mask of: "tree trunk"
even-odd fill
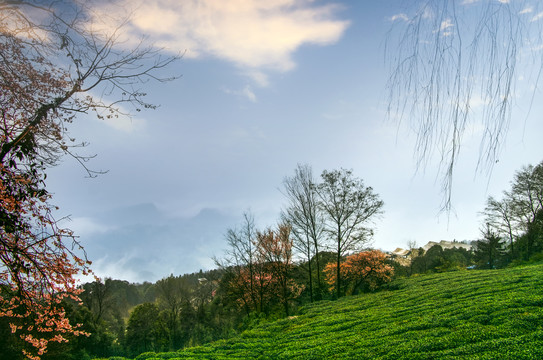
[[[312,273],[311,258],[311,254],[310,247],[308,246],[307,249],[308,266],[309,276],[309,284],[310,298],[310,302],[312,302],[314,301],[313,296],[313,288]],[[308,240],[308,245],[309,245],[309,239]]]
[[[341,259],[340,247],[341,243],[341,239],[339,235],[340,233],[340,229],[338,229],[337,248],[337,279],[336,284],[337,298],[341,298],[341,275],[340,271]]]
[[[318,292],[317,297],[316,295],[317,300],[322,300],[322,288],[321,273],[321,269],[319,255],[318,247],[316,245],[315,248],[316,265],[317,269],[317,286]]]

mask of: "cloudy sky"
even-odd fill
[[[417,168],[413,150],[416,138],[408,122],[386,120],[388,64],[384,54],[385,39],[391,27],[406,21],[411,15],[395,1],[245,0],[168,0],[146,1],[119,0],[94,8],[95,26],[109,31],[113,19],[132,14],[123,32],[125,47],[145,33],[150,42],[164,48],[166,53],[183,53],[182,59],[168,68],[165,74],[182,75],[179,79],[165,84],[145,83],[148,100],[161,106],[155,111],[143,111],[131,119],[105,121],[81,116],[71,129],[73,137],[91,142],[85,151],[98,156],[89,163],[92,169],[109,171],[91,180],[74,160],[68,159],[48,173],[48,186],[63,214],[72,216],[68,226],[78,233],[97,274],[138,282],[156,280],[171,274],[180,274],[213,268],[212,256],[221,256],[225,247],[224,233],[241,222],[243,211],[251,210],[259,227],[274,226],[285,200],[280,191],[284,177],[292,175],[297,164],[311,164],[316,177],[325,169],[348,168],[373,188],[385,202],[384,215],[375,224],[374,247],[386,250],[403,247],[412,239],[422,246],[429,241],[478,239],[482,218],[478,215],[489,195],[498,195],[506,189],[516,169],[543,160],[541,107],[536,100],[531,108],[522,96],[515,101],[508,136],[491,176],[476,171],[482,128],[475,126],[466,132],[453,184],[453,213],[440,215],[442,200],[437,160],[431,158],[426,167]],[[519,78],[517,89],[531,89],[530,78]],[[524,8],[533,21],[539,21],[537,12]],[[469,6],[476,1],[464,1],[461,6]]]

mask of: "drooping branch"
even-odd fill
[[[408,119],[417,135],[415,149],[417,168],[425,167],[436,156],[440,165],[438,173],[442,176],[443,198],[443,210],[450,211],[454,175],[466,131],[470,130],[480,137],[480,152],[476,171],[487,169],[490,173],[493,165],[497,161],[509,128],[514,103],[517,96],[516,83],[520,77],[531,77],[526,71],[535,71],[533,86],[537,85],[543,62],[541,51],[533,50],[541,40],[541,28],[537,17],[542,7],[525,1],[470,1],[449,0],[445,1],[410,1],[405,12],[392,17],[393,24],[387,40],[386,56],[391,66],[388,84],[388,113],[390,118]],[[526,64],[530,56],[534,63]],[[530,65],[520,67],[519,63]]]

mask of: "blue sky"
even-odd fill
[[[452,214],[439,214],[442,197],[436,160],[432,158],[424,169],[417,169],[413,151],[416,137],[406,122],[399,124],[386,118],[387,65],[383,45],[394,15],[402,14],[401,1],[295,1],[288,0],[184,1],[165,0],[157,1],[117,1],[95,8],[99,26],[110,30],[112,19],[124,16],[128,8],[134,10],[123,35],[125,47],[144,33],[150,42],[185,56],[165,71],[182,77],[167,84],[145,83],[148,100],[161,106],[157,110],[138,113],[131,119],[104,121],[80,116],[71,130],[74,137],[91,142],[85,152],[99,155],[89,163],[91,168],[110,172],[90,180],[76,162],[68,158],[49,173],[48,186],[63,215],[72,215],[67,225],[79,234],[97,275],[137,281],[153,281],[169,275],[213,268],[212,256],[221,256],[225,247],[224,233],[241,222],[243,212],[250,208],[260,228],[274,225],[285,200],[280,191],[283,178],[292,174],[298,163],[311,164],[316,177],[325,169],[350,168],[380,195],[385,204],[383,217],[375,223],[374,247],[390,251],[414,239],[419,245],[438,240],[470,240],[478,238],[482,219],[478,216],[488,196],[501,194],[519,167],[543,160],[541,106],[536,102],[529,113],[527,103],[521,97],[514,106],[509,135],[491,177],[476,172],[481,128],[467,131],[454,180]],[[518,87],[531,87],[527,80],[520,80]]]

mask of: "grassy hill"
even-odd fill
[[[324,301],[304,307],[297,316],[261,325],[235,338],[177,352],[142,354],[135,359],[335,359],[543,359],[543,264],[502,270],[463,271],[414,277],[394,281],[387,290],[376,293],[344,298],[335,302]]]

